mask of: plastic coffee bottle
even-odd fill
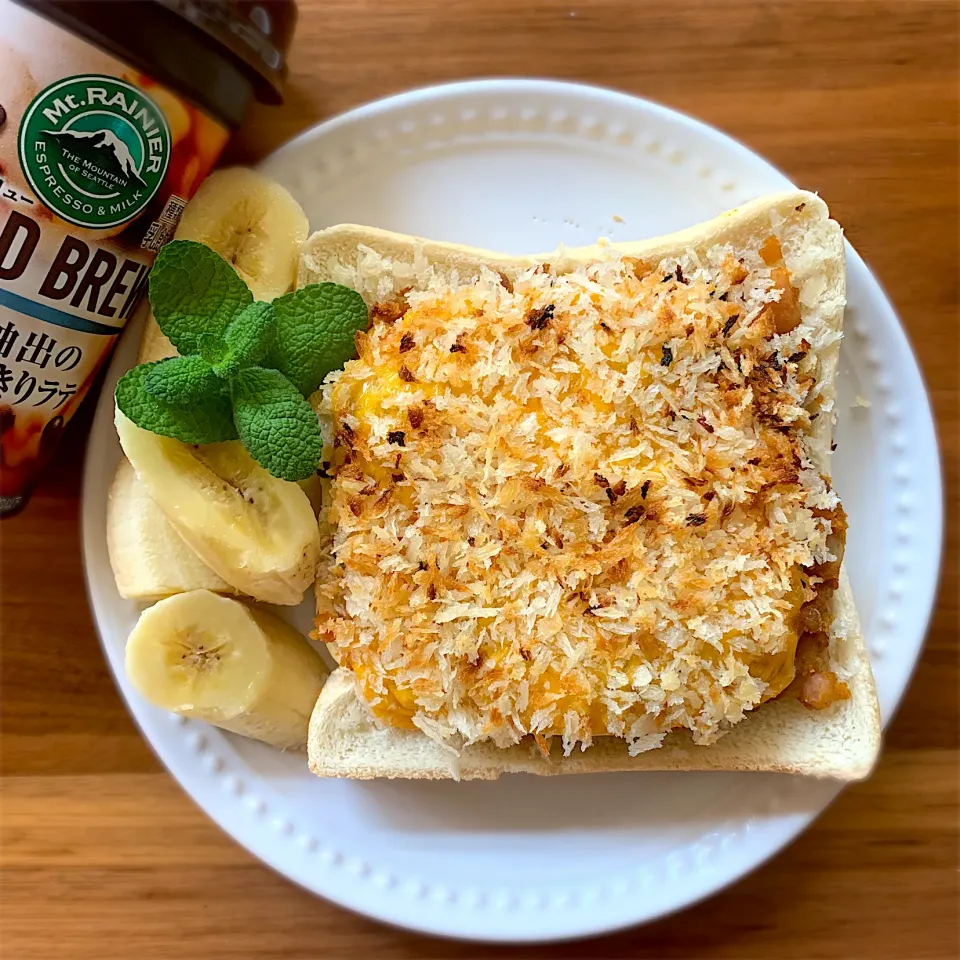
[[[21,510],[63,432],[146,288],[147,275],[157,252],[172,236],[184,207],[211,169],[252,98],[279,104],[297,10],[292,0],[128,0],[122,3],[98,3],[85,0],[0,0],[0,518]]]

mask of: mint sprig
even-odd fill
[[[228,262],[206,246],[192,241],[172,241],[160,251],[150,276],[149,297],[158,326],[177,348],[180,356],[132,368],[117,384],[116,401],[120,410],[140,428],[194,445],[239,439],[257,462],[277,478],[294,481],[308,478],[317,470],[323,446],[319,422],[306,397],[318,388],[324,377],[354,355],[354,335],[368,325],[368,314],[363,299],[354,291],[334,283],[313,284],[268,303],[258,302]]]

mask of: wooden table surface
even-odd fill
[[[771,863],[708,902],[660,922],[589,943],[501,951],[422,938],[386,928],[314,898],[261,866],[200,813],[159,765],[124,710],[101,655],[85,598],[78,534],[80,467],[92,406],[88,404],[28,510],[0,529],[2,616],[2,901],[0,956],[14,960],[84,960],[357,957],[391,958],[488,956],[874,958],[956,957],[958,953],[958,525],[952,517],[939,604],[914,682],[887,736],[883,759],[871,781],[848,789],[805,835]],[[804,187],[818,190],[893,297],[921,360],[938,418],[951,507],[958,495],[958,14],[954,0],[831,0],[688,2],[497,0],[303,0],[285,108],[255,110],[231,149],[233,160],[255,160],[303,128],[345,108],[413,86],[485,75],[539,75],[608,85],[668,104],[726,130],[763,154]]]

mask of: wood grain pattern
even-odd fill
[[[481,75],[542,75],[614,86],[692,113],[738,137],[782,167],[799,185],[820,191],[897,304],[926,374],[938,420],[951,507],[958,503],[960,428],[958,413],[958,11],[954,0],[809,0],[637,3],[627,0],[527,0],[303,0],[286,108],[255,110],[231,149],[233,160],[255,160],[306,126],[355,104],[413,86]],[[379,926],[315,899],[262,867],[205,819],[159,766],[125,712],[100,654],[84,594],[78,535],[79,467],[92,406],[81,414],[28,512],[0,528],[0,724],[0,868],[0,955],[18,960],[113,960],[347,957],[490,957],[490,948],[429,940]],[[955,957],[958,952],[958,559],[958,524],[951,514],[941,595],[922,663],[886,742],[884,757],[874,778],[847,791],[803,838],[768,865],[707,903],[658,923],[590,943],[496,951],[516,957]]]

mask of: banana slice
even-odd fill
[[[175,237],[204,243],[230,262],[258,300],[271,300],[293,289],[301,244],[307,237],[309,225],[301,207],[283,187],[261,174],[248,168],[234,167],[214,172],[200,187],[183,212]]]
[[[279,618],[204,589],[170,597],[143,611],[127,642],[125,657],[126,674],[143,697],[160,707],[284,749],[305,749],[309,719],[328,672],[320,656],[303,636]]]
[[[115,423],[122,448],[144,488],[183,539],[213,571],[244,594],[271,603],[290,605],[299,603],[316,574],[320,548],[319,527],[307,496],[297,484],[274,478],[251,458],[238,441],[196,447],[140,429],[117,409]]]
[[[261,174],[248,168],[235,167],[216,171],[207,178],[187,205],[175,233],[175,239],[192,240],[204,243],[231,263],[257,300],[270,301],[292,289],[295,281],[300,248],[309,231],[308,221],[300,206],[283,187]],[[138,361],[142,363],[176,355],[176,350],[160,330],[151,313],[145,326]]]
[[[109,556],[119,594],[124,598],[151,602],[171,595],[201,588],[221,593],[239,592],[204,563],[179,535],[137,479],[133,468],[127,460],[121,460],[109,492],[107,508],[107,543]]]

